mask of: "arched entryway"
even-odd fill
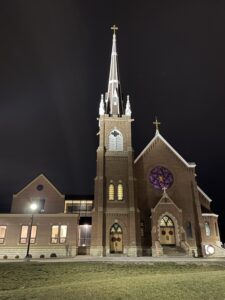
[[[173,220],[168,216],[166,215],[164,215],[160,221],[160,241],[161,245],[174,245],[176,244],[175,233],[175,228]]]
[[[111,226],[110,231],[110,253],[123,253],[123,234],[121,226],[117,223],[115,223]]]

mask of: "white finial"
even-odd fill
[[[99,114],[100,116],[105,114],[104,102],[103,95],[104,94],[101,94],[101,98],[99,108]]]
[[[125,113],[126,116],[131,116],[131,112],[132,114],[131,110],[129,98],[129,95],[127,95],[127,99]]]

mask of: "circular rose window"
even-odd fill
[[[171,172],[166,168],[161,166],[157,166],[150,171],[149,179],[153,186],[157,189],[169,188],[173,183],[173,176]]]

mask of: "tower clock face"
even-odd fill
[[[161,189],[165,188],[168,189],[172,185],[174,180],[173,177],[172,173],[166,168],[162,166],[157,166],[151,170],[149,175],[149,179],[154,188],[163,190]]]

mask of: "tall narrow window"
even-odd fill
[[[22,225],[21,229],[20,242],[22,244],[26,244],[28,241],[29,235],[28,237],[30,226],[26,225]],[[35,225],[33,225],[31,230],[30,243],[32,244],[36,242],[37,226]]]
[[[141,220],[140,225],[141,237],[144,237],[144,222],[142,221]]]
[[[58,243],[59,235],[59,225],[53,225],[51,229],[51,243],[56,244],[54,243]]]
[[[118,201],[122,201],[124,196],[123,186],[122,183],[119,183],[117,188],[117,192],[118,196],[117,194],[118,198]]]
[[[32,226],[31,234],[30,243],[32,244],[36,242],[37,228],[37,226],[35,225]]]
[[[60,243],[65,243],[66,242],[67,232],[67,225],[61,225],[60,228]]]
[[[112,201],[114,200],[115,193],[114,190],[114,184],[110,183],[109,186],[109,200]]]
[[[0,226],[0,244],[3,244],[5,240],[6,228],[6,226]]]
[[[40,200],[40,212],[44,212],[45,203],[45,199],[43,198],[41,199]]]
[[[187,234],[188,239],[189,238],[192,238],[192,227],[191,222],[187,222],[186,230]]]
[[[117,130],[115,129],[110,133],[109,138],[109,151],[123,151],[123,138],[122,134]]]
[[[210,236],[211,234],[211,232],[210,227],[208,222],[205,222],[205,228],[206,236]]]

